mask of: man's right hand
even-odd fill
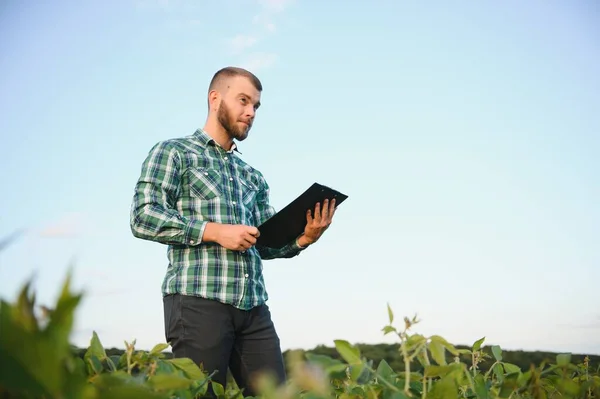
[[[222,224],[210,222],[207,225],[204,232],[203,241],[208,241],[215,242],[228,249],[239,251],[245,251],[255,244],[260,234],[258,229],[256,227],[244,225],[236,225]]]

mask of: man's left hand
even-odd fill
[[[330,201],[326,199],[323,203],[322,210],[320,202],[315,205],[314,216],[309,208],[307,212],[307,223],[303,235],[298,240],[298,244],[303,247],[310,245],[316,242],[331,224],[335,211],[335,198]]]

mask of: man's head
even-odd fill
[[[253,74],[245,69],[233,67],[227,67],[217,71],[210,82],[208,96],[209,119],[216,123],[218,127],[223,129],[230,139],[245,140],[254,120],[256,111],[260,106],[260,100],[262,89],[262,85],[259,79]]]

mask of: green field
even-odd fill
[[[392,399],[415,398],[600,398],[599,356],[520,352],[503,352],[499,346],[485,346],[484,337],[467,347],[453,345],[440,336],[424,336],[416,332],[419,320],[404,318],[398,322],[388,306],[389,324],[382,327],[382,334],[395,334],[398,343],[394,345],[355,345],[343,340],[336,340],[333,347],[317,347],[310,351],[286,351],[289,382],[283,387],[274,387],[267,374],[256,380],[263,398],[283,399],[302,398],[377,398]],[[134,343],[125,342],[125,350],[103,348],[99,338],[94,332],[88,348],[81,349],[71,346],[69,339],[74,320],[74,314],[83,294],[71,292],[69,276],[54,306],[39,314],[34,293],[25,285],[15,303],[1,302],[0,311],[0,399],[9,398],[203,398],[209,383],[224,398],[242,398],[242,394],[231,380],[224,388],[211,381],[210,370],[202,371],[190,359],[172,359],[166,343],[158,344],[150,350],[137,350]]]

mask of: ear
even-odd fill
[[[217,111],[219,105],[221,100],[221,97],[218,91],[214,90],[211,90],[208,95],[208,99],[209,105],[211,111]]]

